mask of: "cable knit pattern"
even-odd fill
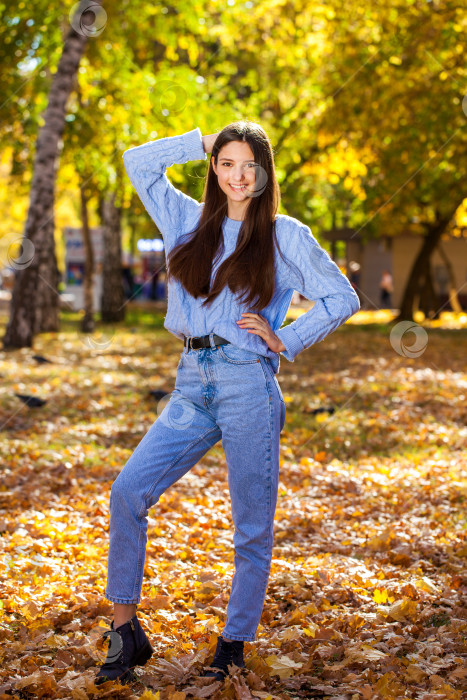
[[[316,240],[309,227],[292,217],[285,215],[277,215],[276,233],[280,248],[285,260],[275,250],[275,292],[272,300],[260,313],[267,321],[286,348],[282,353],[291,363],[301,351],[322,340],[360,309],[358,297],[347,278]],[[123,154],[125,169],[144,206],[162,234],[166,255],[178,243],[181,236],[194,230],[204,205],[174,187],[167,178],[166,169],[174,164],[182,164],[192,160],[206,160],[199,127],[186,133],[149,142],[126,150]],[[260,336],[235,324],[249,308],[237,300],[227,286],[209,307],[202,308],[203,297],[196,299],[187,293],[178,281],[169,281],[168,286],[168,307],[163,327],[183,341],[183,336],[202,336],[213,332],[242,348],[269,357],[275,374],[279,371],[280,355],[271,350]],[[225,217],[222,227],[224,239],[224,254],[213,266],[212,280],[219,266],[234,250],[242,222]],[[313,307],[290,324],[281,329],[295,289],[314,303]],[[303,283],[293,266],[287,264],[291,260],[303,274]]]

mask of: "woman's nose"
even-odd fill
[[[241,182],[244,178],[245,172],[241,165],[233,170],[233,178],[235,182]]]

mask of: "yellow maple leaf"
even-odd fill
[[[149,690],[145,690],[143,694],[140,696],[140,700],[160,700],[160,690],[155,693]],[[182,695],[185,697],[185,694]]]
[[[417,601],[412,600],[408,599],[404,599],[393,604],[387,611],[387,615],[391,618],[395,620],[399,621],[404,619],[413,617],[417,609]]]
[[[276,655],[272,655],[266,658],[266,661],[271,668],[273,673],[279,676],[279,678],[284,679],[288,678],[293,675],[295,669],[301,668],[303,664],[295,661],[289,657],[285,655],[279,657]]]
[[[432,580],[427,577],[421,577],[414,582],[414,585],[418,588],[430,593],[439,594],[441,590]]]

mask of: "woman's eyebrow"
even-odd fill
[[[231,159],[225,157],[221,157],[220,160],[225,161],[234,162],[236,162]],[[254,159],[249,159],[251,160],[240,161],[243,162],[255,162]]]

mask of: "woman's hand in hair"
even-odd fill
[[[253,333],[263,338],[271,350],[276,353],[284,351],[286,349],[283,343],[275,334],[266,319],[258,314],[247,312],[242,314],[242,316],[247,317],[237,321],[237,324],[242,328],[247,329],[247,332]]]
[[[208,135],[204,135],[202,136],[202,140],[203,146],[205,153],[211,153],[215,141],[217,137],[219,132],[214,134]]]

